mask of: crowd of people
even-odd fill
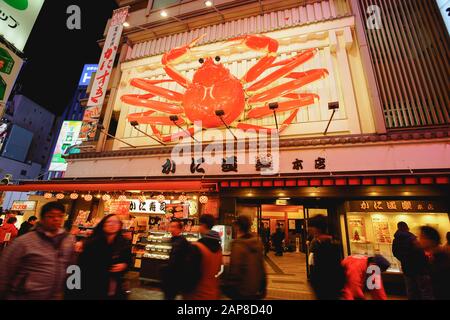
[[[105,216],[97,225],[89,238],[79,242],[62,227],[65,215],[65,207],[57,202],[49,202],[42,207],[39,221],[34,216],[25,221],[19,231],[14,225],[17,221],[15,217],[8,217],[6,222],[0,227],[0,238],[5,249],[0,253],[0,299],[29,300],[77,299],[90,300],[125,300],[129,291],[125,277],[132,264],[131,241],[122,232],[123,227],[120,218],[113,214]],[[272,240],[277,255],[282,255],[282,244],[284,233],[279,224],[275,233],[271,236],[268,227],[261,228],[261,238],[251,232],[252,220],[246,216],[239,216],[234,223],[236,238],[232,243],[229,266],[224,273],[221,241],[218,233],[212,230],[216,222],[213,216],[206,214],[199,218],[200,240],[191,243],[182,235],[184,226],[181,221],[173,220],[170,224],[172,250],[168,261],[161,273],[161,288],[167,301],[179,298],[190,300],[216,300],[226,297],[235,300],[257,300],[266,298],[267,286],[267,276],[265,268],[265,257],[270,249],[268,242]],[[369,256],[351,255],[342,260],[342,245],[328,233],[328,218],[320,215],[308,220],[308,230],[312,239],[309,246],[310,283],[318,300],[346,300],[365,299],[367,293],[374,299],[387,300],[384,288],[381,273],[390,268],[390,262],[380,255]],[[439,232],[428,226],[421,227],[419,238],[411,233],[406,223],[400,222],[394,238],[392,252],[401,263],[409,300],[450,299],[450,263],[449,232],[447,236],[447,244],[442,246]],[[80,272],[79,287],[69,288],[67,284],[68,266],[78,266]]]

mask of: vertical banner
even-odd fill
[[[86,141],[94,139],[99,119],[113,69],[115,58],[117,54],[123,29],[123,24],[126,20],[128,15],[128,7],[118,9],[113,12],[113,15],[99,63],[97,72],[94,79],[89,99],[87,103],[87,107],[83,121],[83,125],[81,130],[80,139]]]

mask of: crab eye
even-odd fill
[[[204,59],[202,58],[200,58],[199,61],[200,64],[203,64],[204,63]]]
[[[221,59],[220,56],[216,56],[215,59],[216,62],[220,62]]]

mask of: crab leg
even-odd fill
[[[205,34],[195,39],[189,44],[181,47],[175,48],[164,54],[161,61],[164,67],[164,69],[168,76],[170,76],[172,79],[185,88],[187,88],[191,82],[178,71],[174,68],[174,64],[179,63],[185,56],[189,54],[191,48],[195,46],[195,44],[205,36]]]
[[[247,89],[247,92],[254,92],[262,88],[263,88],[277,80],[287,75],[293,70],[299,66],[303,64],[314,57],[318,49],[311,49],[302,52],[295,57],[288,60],[286,64],[281,68],[275,71],[269,75],[254,84]],[[280,65],[283,62],[279,62]]]
[[[131,80],[131,85],[140,89],[147,91],[153,95],[160,96],[167,99],[171,101],[182,102],[183,96],[181,93],[160,87],[155,85],[156,81],[163,81],[161,80],[150,80],[144,79],[136,78]],[[173,80],[166,80],[162,82],[169,82]]]
[[[277,128],[269,128],[261,126],[243,123],[238,123],[237,128],[244,131],[249,130],[254,130],[258,132],[263,131],[269,131],[270,133],[277,132]],[[298,113],[298,109],[293,111],[289,117],[283,121],[278,130],[278,134],[284,131],[292,122],[296,117]]]
[[[146,107],[155,111],[158,111],[170,114],[180,114],[184,112],[182,106],[176,105],[170,103],[153,100],[148,99],[155,96],[151,95],[125,95],[121,97],[121,101],[130,105]]]
[[[304,72],[304,76],[299,79],[294,80],[274,87],[264,92],[255,95],[250,98],[247,102],[252,103],[265,102],[278,97],[283,96],[289,93],[310,83],[325,77],[328,75],[328,71],[325,69],[315,69]]]
[[[244,83],[248,83],[253,81],[257,79],[275,60],[277,55],[276,53],[278,49],[278,41],[269,37],[261,35],[244,35],[231,39],[230,42],[235,42],[237,41],[249,48],[256,51],[266,51],[266,56],[262,58],[251,68],[247,72],[241,80]]]
[[[319,99],[319,96],[315,94],[292,94],[297,95],[297,99],[292,100],[288,101],[278,102],[278,109],[275,110],[278,112],[284,112],[292,110],[298,108],[310,105],[315,103],[316,99]],[[247,119],[257,119],[272,114],[274,111],[269,108],[269,104],[264,105],[266,106],[251,109],[247,115]]]

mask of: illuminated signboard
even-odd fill
[[[450,34],[450,0],[437,0],[438,5],[442,15],[448,31]]]
[[[8,41],[15,46],[18,50],[23,51],[29,36],[32,30],[40,11],[44,3],[44,0],[0,0],[0,34]]]
[[[58,139],[53,156],[51,162],[50,166],[49,171],[67,171],[67,162],[62,156],[68,152],[69,148],[77,144],[79,140],[78,139],[81,128],[82,122],[80,121],[64,121]]]
[[[79,86],[88,86],[92,77],[93,73],[97,72],[98,68],[98,65],[96,64],[86,64],[83,69],[83,71],[79,82]]]
[[[34,211],[36,207],[36,201],[14,201],[12,206],[11,209],[13,211]]]

